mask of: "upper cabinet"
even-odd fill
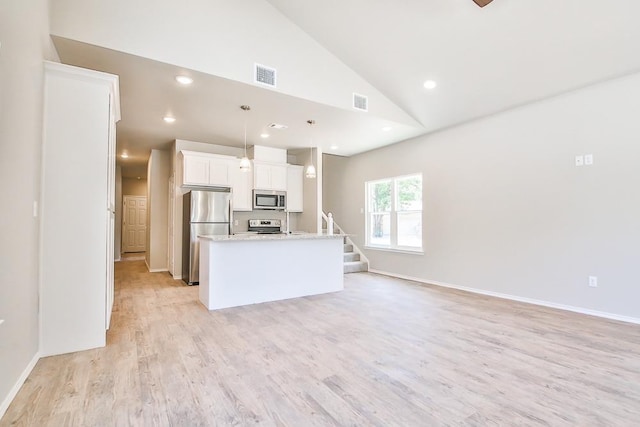
[[[238,211],[252,211],[251,195],[253,180],[253,174],[250,172],[244,172],[240,170],[240,160],[235,157],[183,150],[181,153],[183,157],[183,177],[182,186],[194,186],[231,187],[233,194],[233,210]]]
[[[254,167],[254,188],[264,190],[272,190],[287,191],[287,165],[285,164],[272,163],[255,160],[253,165]]]
[[[231,176],[233,195],[233,211],[252,211],[252,192],[253,176],[251,171],[240,171],[240,159],[235,159],[234,167],[231,170]]]
[[[290,212],[303,212],[303,173],[304,167],[296,165],[287,165],[287,210]]]
[[[233,157],[196,152],[182,151],[184,161],[183,166],[183,180],[182,185],[187,186],[232,186],[231,171],[235,164],[237,159]]]
[[[291,165],[281,162],[286,156],[285,150],[262,147],[254,147],[254,155],[273,161],[254,159],[251,171],[244,172],[240,170],[239,159],[229,156],[181,150],[182,162],[182,179],[181,186],[217,187],[231,187],[233,191],[233,211],[252,211],[252,189],[286,191],[288,195],[287,205],[290,212],[303,212],[303,166]]]

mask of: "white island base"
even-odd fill
[[[199,299],[210,310],[226,308],[339,291],[343,289],[343,236],[306,234],[302,235],[262,235],[200,236],[200,268]]]

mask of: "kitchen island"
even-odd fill
[[[343,289],[343,236],[322,234],[305,234],[240,234],[225,236],[200,236],[200,266],[199,299],[210,310],[246,305],[339,291]]]

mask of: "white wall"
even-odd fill
[[[147,178],[148,188],[147,192],[148,196],[147,241],[146,263],[150,271],[165,271],[168,269],[167,260],[168,242],[167,238],[168,222],[168,180],[170,175],[171,163],[171,152],[167,150],[152,150],[148,164],[148,173]]]
[[[122,178],[122,189],[123,195],[140,196],[147,196],[147,179],[127,178]]]
[[[39,219],[33,217],[33,202],[40,199],[40,173],[43,107],[43,59],[56,60],[57,56],[48,37],[48,2],[44,0],[3,0],[0,4],[0,148],[0,193],[7,206],[0,210],[0,306],[0,319],[5,320],[0,326],[0,417],[4,412],[12,395],[17,389],[12,390],[38,352],[38,286],[39,260],[38,255]]]
[[[307,178],[303,173],[303,212],[296,214],[295,223],[296,228],[291,228],[292,232],[297,230],[316,233],[318,230],[318,219],[321,218],[318,207],[322,204],[318,202],[322,197],[322,159],[321,154],[315,147],[311,150],[307,149],[293,150],[292,151],[298,160],[298,164],[303,165],[305,174],[311,156],[316,168],[317,177],[314,179]]]
[[[349,233],[357,234],[356,243],[362,247],[364,243],[365,219],[359,210],[365,206],[364,181],[416,172],[423,172],[424,200],[423,229],[424,255],[411,255],[371,250],[364,250],[374,269],[434,281],[640,319],[640,272],[638,268],[640,233],[639,161],[640,157],[640,73],[629,77],[606,82],[437,133],[359,155],[345,160],[325,155],[325,174],[339,176],[342,182],[325,181],[333,187],[341,186],[340,191],[326,190],[324,209],[333,211],[337,222]],[[580,154],[594,154],[594,166],[574,167],[574,157]],[[599,288],[588,288],[588,275],[598,276]]]

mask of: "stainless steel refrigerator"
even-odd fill
[[[189,285],[199,284],[199,248],[198,235],[227,235],[231,234],[232,215],[231,188],[217,188],[209,190],[193,190],[183,195],[183,218],[182,275],[183,280]]]

